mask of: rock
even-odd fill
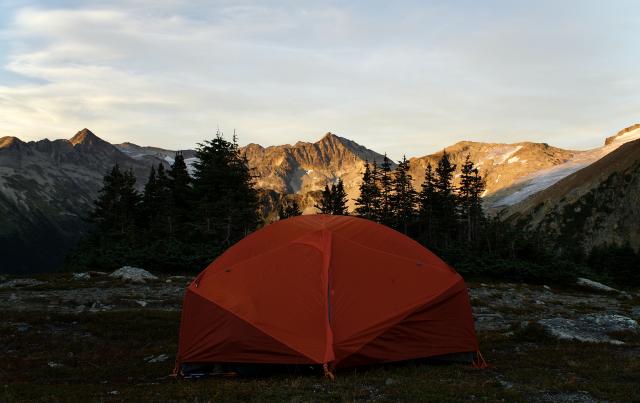
[[[134,301],[142,307],[146,307],[148,303],[146,301],[142,300],[135,300],[137,301]]]
[[[606,332],[631,331],[635,332],[640,331],[640,325],[634,320],[625,316],[614,314],[588,314],[581,317],[581,320],[593,323],[601,328]]]
[[[146,357],[144,360],[148,363],[156,363],[165,362],[170,357],[166,354],[161,354],[155,357],[153,356]]]
[[[157,280],[158,278],[147,271],[143,269],[130,266],[125,266],[108,275],[114,278],[118,278],[124,281],[127,281],[135,283],[144,283],[148,280]]]
[[[621,315],[613,314],[588,314],[575,319],[556,318],[539,320],[538,323],[543,326],[548,333],[552,336],[562,340],[574,340],[584,342],[603,343],[607,343],[619,345],[624,343],[618,340],[613,339],[607,334],[612,332],[627,331],[631,331],[636,332],[640,331],[640,327],[636,321],[630,318]]]
[[[631,309],[631,315],[637,318],[640,318],[640,306],[638,306]]]
[[[49,367],[52,368],[58,368],[63,366],[62,364],[51,361],[49,361],[48,364]]]
[[[35,286],[45,284],[47,283],[45,282],[34,279],[26,278],[19,278],[15,279],[0,284],[0,289],[3,288],[27,287]]]
[[[91,278],[91,275],[88,273],[84,272],[80,272],[78,273],[72,273],[73,279],[76,280],[87,280]]]
[[[584,278],[578,278],[576,282],[577,285],[594,290],[608,292],[619,292],[619,290],[613,288],[601,283]]]

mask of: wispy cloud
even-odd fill
[[[319,5],[315,2],[188,2],[170,1],[115,2],[108,7],[96,7],[93,2],[49,4],[15,2],[6,8],[0,37],[6,54],[0,56],[0,132],[25,138],[66,137],[84,126],[113,141],[130,141],[176,148],[190,146],[210,135],[217,125],[227,129],[238,128],[243,142],[274,144],[315,139],[329,129],[398,158],[402,154],[421,155],[461,139],[508,141],[531,139],[572,147],[594,146],[606,134],[638,119],[640,92],[636,30],[639,7],[633,2],[618,2],[605,8],[601,2],[482,2],[402,2],[398,4],[375,2],[338,3]]]

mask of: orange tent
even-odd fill
[[[462,352],[476,352],[478,347],[467,290],[462,277],[429,250],[401,233],[369,220],[345,216],[307,215],[279,221],[253,233],[229,249],[212,263],[189,285],[184,300],[176,369],[182,364],[223,363],[322,364],[331,367],[343,367],[430,357]]]

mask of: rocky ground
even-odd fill
[[[26,399],[49,400],[166,400],[357,401],[476,400],[589,402],[594,401],[640,401],[640,290],[616,291],[588,282],[572,287],[502,283],[469,282],[472,306],[482,350],[491,367],[482,371],[463,365],[436,366],[421,364],[392,365],[339,373],[335,383],[313,375],[298,376],[280,375],[257,379],[212,379],[192,383],[170,377],[175,355],[181,300],[190,276],[141,277],[126,269],[123,274],[112,276],[99,272],[49,275],[32,279],[0,277],[0,349],[3,359],[0,364],[0,401]]]

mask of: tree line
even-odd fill
[[[477,245],[486,219],[482,206],[481,195],[485,188],[485,182],[468,154],[461,170],[459,187],[454,186],[454,175],[456,168],[445,151],[435,167],[428,163],[425,173],[425,178],[419,192],[415,189],[410,171],[410,162],[404,157],[393,170],[391,160],[385,155],[380,165],[375,161],[371,163],[365,162],[359,196],[355,201],[355,215],[389,226],[436,248],[447,249],[457,242],[469,245]],[[337,184],[325,187],[320,200],[316,207],[321,214],[348,214],[347,198],[342,181],[338,180]]]
[[[152,167],[142,193],[137,191],[135,174],[116,165],[105,175],[101,189],[88,218],[92,228],[86,237],[68,257],[66,266],[71,269],[110,269],[124,265],[135,265],[169,271],[199,271],[230,246],[266,222],[262,213],[266,207],[254,185],[254,179],[246,159],[240,152],[235,135],[228,142],[219,131],[213,139],[197,145],[196,161],[189,171],[182,154],[178,153],[168,169],[161,163]],[[481,204],[486,182],[468,154],[459,171],[445,150],[435,165],[427,164],[423,181],[417,190],[410,172],[410,163],[405,157],[395,165],[385,154],[380,164],[375,161],[365,163],[353,214],[386,225],[404,233],[432,250],[465,275],[527,281],[564,281],[588,270],[601,277],[621,281],[620,272],[627,279],[640,283],[640,272],[632,268],[640,259],[630,247],[603,246],[583,256],[558,254],[558,248],[544,234],[526,231],[522,225],[507,223],[486,215]],[[323,189],[315,207],[320,214],[349,215],[348,197],[341,179]],[[275,206],[277,218],[282,219],[303,214],[296,200],[283,198]],[[620,269],[621,265],[632,269]],[[459,180],[454,181],[457,171]]]
[[[124,170],[116,164],[104,178],[103,185],[88,218],[92,228],[86,238],[67,259],[67,267],[87,267],[109,269],[123,265],[135,265],[153,267],[157,270],[199,270],[227,248],[257,228],[259,224],[259,200],[246,159],[240,153],[235,134],[232,141],[227,141],[219,131],[214,139],[198,144],[196,151],[197,162],[193,163],[193,172],[189,172],[183,156],[179,152],[168,170],[162,163],[152,167],[142,193],[136,190],[136,179],[132,170]]]

